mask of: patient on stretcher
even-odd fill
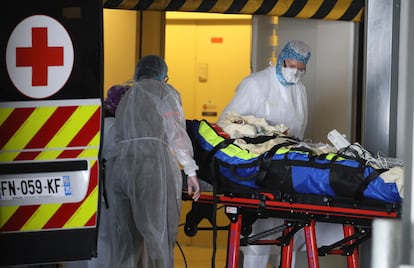
[[[193,142],[195,158],[200,167],[199,178],[206,181],[200,183],[202,190],[213,191],[213,183],[219,193],[231,193],[232,197],[246,197],[245,193],[262,193],[275,192],[310,195],[320,201],[325,197],[346,197],[345,206],[359,204],[366,199],[385,201],[386,206],[401,202],[403,195],[403,164],[397,159],[374,157],[357,142],[340,151],[327,143],[315,143],[290,136],[288,128],[282,124],[274,126],[268,125],[265,120],[251,116],[241,116],[237,114],[228,114],[225,118],[212,125],[204,120],[187,121],[187,129]],[[344,238],[343,225],[331,220],[321,220],[315,225],[318,247],[330,245]],[[240,246],[241,251],[253,258],[256,264],[268,255],[280,256],[280,247],[276,245],[268,246],[253,246]],[[251,234],[255,235],[284,224],[284,217],[254,217],[254,223],[260,222],[260,225],[252,224]],[[306,250],[304,231],[294,234],[294,252]],[[309,204],[315,201],[307,196],[303,200],[296,199],[294,203]],[[267,239],[277,239],[279,232],[265,237]],[[325,205],[341,208],[342,203],[334,203]],[[243,220],[249,222],[247,215],[243,215]],[[278,265],[278,259],[271,262]],[[255,254],[250,254],[253,249]]]
[[[209,152],[208,157],[213,157],[218,165],[217,175],[223,180],[230,180],[234,183],[255,189],[265,188],[272,189],[276,188],[284,192],[293,192],[309,194],[375,199],[391,203],[400,202],[403,197],[403,166],[401,160],[372,155],[359,144],[355,143],[339,151],[331,145],[323,143],[314,143],[289,136],[289,129],[283,124],[272,126],[263,119],[252,116],[243,116],[236,114],[230,113],[214,126],[206,121],[192,121],[188,122],[189,131],[194,143],[196,158],[204,153]],[[207,159],[203,159],[199,165],[203,165]]]
[[[233,113],[228,113],[225,118],[216,123],[231,138],[237,139],[233,143],[249,151],[261,155],[277,144],[284,142],[289,138],[289,130],[287,126],[281,124],[274,126],[270,125],[262,118],[257,118],[253,116],[243,116]],[[366,160],[365,164],[377,169],[387,170],[380,174],[385,183],[396,183],[400,197],[403,198],[403,165],[401,160],[392,158],[383,157],[379,155],[376,158],[358,143],[354,143],[349,146],[339,151],[339,153],[349,156]],[[298,139],[298,143],[293,146],[298,147],[304,147],[310,149],[315,155],[319,155],[329,153],[338,153],[336,148],[328,144],[307,142],[306,140],[300,141]],[[257,144],[248,143],[240,138],[247,137],[256,137],[261,135],[267,136],[272,135],[281,136],[281,138],[272,139],[263,143]]]

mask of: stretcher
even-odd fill
[[[346,255],[348,268],[359,268],[359,261],[358,246],[370,237],[373,219],[386,218],[394,219],[400,217],[400,203],[387,203],[375,200],[356,201],[348,199],[314,195],[288,194],[280,195],[272,193],[259,192],[247,194],[225,193],[218,194],[213,192],[203,192],[197,202],[192,201],[192,209],[187,213],[184,228],[186,235],[193,236],[198,232],[198,223],[207,218],[212,225],[211,230],[216,231],[220,228],[228,231],[228,238],[226,262],[226,268],[238,268],[240,246],[255,245],[269,245],[274,244],[281,247],[281,268],[290,268],[292,264],[293,238],[296,232],[303,231],[305,236],[308,267],[319,268],[319,256],[334,255]],[[330,245],[317,246],[315,225],[317,221],[342,224],[345,238]],[[259,218],[267,218],[272,217],[285,219],[285,223],[281,226],[276,226],[262,233],[250,235],[253,222]],[[215,213],[218,205],[223,206],[230,223],[225,227],[217,227],[215,223]],[[281,235],[276,239],[270,240],[265,237],[277,233]],[[182,200],[191,201],[191,197],[184,192]]]
[[[303,142],[289,138],[280,140],[281,136],[262,136],[244,139],[245,142],[254,145],[272,142],[269,149],[260,154],[251,153],[251,149],[242,148],[216,125],[203,121],[187,121],[187,130],[193,143],[196,161],[199,166],[198,176],[211,187],[210,191],[204,191],[198,201],[192,203],[192,208],[186,216],[185,233],[189,236],[194,236],[202,219],[208,219],[215,233],[219,228],[215,223],[217,206],[224,206],[225,213],[231,223],[226,227],[219,227],[228,231],[227,268],[238,268],[240,246],[255,245],[277,245],[281,247],[281,268],[291,268],[294,238],[296,232],[304,232],[308,264],[311,268],[319,268],[319,256],[334,254],[347,256],[348,268],[359,268],[358,246],[371,236],[372,220],[382,218],[400,218],[401,202],[400,189],[396,180],[389,180],[388,170],[374,168],[358,157],[349,157],[338,152],[318,154],[306,147],[302,147]],[[341,224],[343,228],[344,238],[332,244],[318,247],[315,224],[319,221],[323,222]],[[258,218],[275,218],[284,219],[282,226],[275,226],[261,233],[252,235],[252,225]],[[393,173],[392,179],[402,178],[402,173]],[[278,234],[278,239],[267,239],[270,235]],[[193,200],[184,193],[183,200]]]

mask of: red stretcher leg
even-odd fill
[[[315,221],[311,220],[309,224],[310,225],[305,226],[304,228],[306,244],[307,251],[308,265],[309,268],[319,268],[319,261],[317,244],[316,240]]]
[[[243,215],[239,214],[236,222],[232,222],[230,223],[229,236],[227,252],[227,264],[226,268],[238,268],[239,258],[240,243],[240,239],[242,220],[242,216]]]
[[[351,254],[347,256],[347,260],[348,268],[359,268],[359,256],[357,247],[356,246],[353,250],[352,254]],[[348,225],[343,225],[344,237],[348,237],[354,235],[355,231],[354,226]],[[346,243],[348,244],[348,245],[356,241],[353,240]]]
[[[280,267],[283,268],[291,268],[292,264],[292,257],[294,244],[294,240],[293,237],[292,237],[287,245],[283,245],[281,249],[281,262]],[[289,227],[283,231],[283,234],[287,234],[294,229],[292,228],[294,227]]]

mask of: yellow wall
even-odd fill
[[[165,12],[125,10],[119,9],[104,9],[103,21],[104,29],[104,87],[105,97],[107,91],[112,85],[122,83],[132,79],[136,63],[144,55],[152,54],[164,56],[164,46]]]
[[[104,87],[105,97],[107,91],[112,85],[122,83],[132,78],[137,56],[136,51],[137,29],[136,30],[137,20],[137,11],[122,10],[108,9],[104,9]]]

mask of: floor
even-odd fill
[[[175,268],[212,268],[212,252],[211,248],[199,247],[189,247],[183,246],[182,248],[186,260],[184,262],[184,258],[178,247],[175,248]],[[323,257],[319,257],[320,268],[347,268],[346,259],[344,256],[325,256]],[[226,248],[220,248],[216,250],[215,267],[217,268],[224,268],[226,263]],[[296,255],[296,268],[307,268],[308,266],[306,252],[298,252]],[[238,268],[242,268],[241,263]],[[253,267],[246,267],[249,268],[255,268]],[[271,268],[270,266],[267,267]]]
[[[211,248],[194,246],[178,246],[176,245],[174,250],[175,256],[175,261],[174,268],[213,268],[211,267],[223,268],[225,267],[226,259],[226,248],[220,248],[216,249],[215,266],[212,266],[212,254],[213,252]],[[86,261],[80,261],[78,262],[74,262],[66,263],[59,267],[23,267],[26,268],[88,268],[88,265]]]
[[[199,247],[195,247],[181,246],[182,253],[177,245],[175,248],[175,268],[209,268],[213,267],[212,264],[212,254],[213,252],[211,248]],[[216,250],[215,263],[215,267],[220,268],[225,267],[226,259],[226,248],[219,248]]]
[[[214,266],[212,266],[212,248],[193,246],[181,246],[181,251],[179,246],[175,246],[175,263],[174,268],[210,268],[215,267],[220,268],[224,268],[226,264],[226,248],[218,248],[216,251]],[[320,268],[343,268],[347,267],[346,262],[346,258],[342,256],[328,256],[319,258],[320,264]],[[2,266],[2,268],[88,268],[87,262],[84,262],[72,262],[58,265],[58,264],[53,265],[17,266]],[[296,256],[296,268],[308,268],[305,252],[298,252]],[[245,267],[248,268],[256,268],[254,267]],[[241,264],[238,268],[242,268]]]

